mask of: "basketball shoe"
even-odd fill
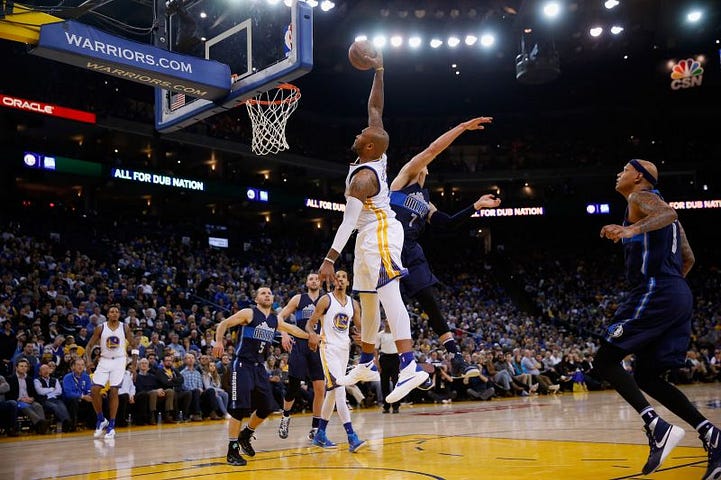
[[[99,438],[103,436],[105,428],[107,427],[109,423],[108,419],[104,419],[100,422],[96,422],[96,428],[93,434],[94,438]]]
[[[386,402],[392,404],[400,401],[412,390],[427,381],[429,377],[428,373],[421,368],[414,360],[409,363],[406,367],[401,370],[396,384],[393,390],[385,399]]]
[[[286,439],[288,437],[289,433],[289,426],[291,418],[290,416],[282,416],[280,422],[278,433],[280,438],[282,439]]]
[[[647,475],[657,470],[673,449],[681,440],[685,436],[685,431],[679,427],[668,423],[659,417],[656,417],[649,425],[644,426],[649,443],[650,451],[648,459],[642,470],[643,474]]]
[[[315,447],[316,446],[323,448],[335,448],[336,444],[327,438],[325,430],[318,430],[315,434],[312,443]]]
[[[244,453],[250,457],[254,457],[256,453],[251,443],[251,442],[255,437],[252,431],[246,426],[241,432],[237,442]]]
[[[368,382],[380,381],[380,375],[373,361],[370,361],[366,363],[360,363],[354,367],[344,376],[336,380],[336,385],[353,385],[361,381],[370,381]]]
[[[708,466],[702,480],[721,480],[721,432],[717,427],[712,427],[705,436],[701,437],[704,448],[708,453]]]
[[[115,428],[108,428],[104,436],[104,439],[107,440],[111,440],[115,438],[115,434],[116,434]]]
[[[248,462],[241,456],[238,441],[229,444],[228,450],[226,458],[228,464],[235,466],[245,466]]]
[[[464,378],[479,377],[481,373],[478,367],[474,365],[468,365],[460,354],[455,354],[451,360],[452,372],[452,377],[460,377]]]
[[[307,436],[308,440],[312,442],[318,430],[318,428],[314,428],[311,428]]]
[[[366,444],[366,441],[359,439],[356,433],[351,433],[353,434],[348,435],[349,448],[349,452],[354,453],[356,452]]]

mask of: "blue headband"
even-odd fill
[[[631,165],[640,173],[641,173],[644,178],[656,188],[658,181],[646,168],[645,169],[637,159],[633,159],[629,161],[630,166]]]

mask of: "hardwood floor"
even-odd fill
[[[367,446],[354,454],[348,452],[345,433],[336,415],[332,418],[327,435],[339,445],[332,451],[310,446],[306,436],[310,427],[310,415],[295,415],[291,422],[289,439],[281,440],[277,434],[279,416],[271,416],[258,430],[254,445],[258,453],[244,468],[226,465],[227,429],[225,421],[119,429],[115,441],[94,440],[90,431],[75,433],[0,439],[0,479],[125,479],[132,478],[155,479],[205,478],[222,479],[268,479],[270,474],[279,478],[339,480],[504,479],[700,479],[706,467],[706,455],[695,431],[660,406],[658,412],[686,430],[686,435],[658,472],[646,477],[639,473],[649,451],[640,419],[614,392],[608,391],[437,405],[402,406],[399,414],[382,414],[379,408],[352,411],[354,427],[361,438],[369,440]],[[721,425],[721,386],[716,384],[683,387],[686,393],[712,422]]]

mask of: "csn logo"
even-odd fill
[[[700,86],[702,83],[704,70],[698,61],[690,58],[688,59],[682,60],[672,66],[671,77],[672,81],[670,85],[673,90],[685,89]]]

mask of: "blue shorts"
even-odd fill
[[[295,343],[289,355],[288,364],[288,375],[302,380],[310,379],[311,381],[324,380],[324,373],[319,351],[314,351],[310,350],[307,340],[295,338]]]
[[[652,277],[629,292],[628,296],[616,311],[613,324],[607,329],[604,340],[628,353],[635,353],[639,369],[662,371],[683,366],[690,341],[693,297],[685,279],[678,277],[670,277],[656,278]]]
[[[272,411],[274,402],[268,373],[263,364],[237,361],[233,365],[230,373],[231,395],[229,402],[229,409],[246,409],[264,411]]]
[[[401,287],[403,295],[410,297],[414,297],[419,291],[437,284],[439,281],[431,271],[421,246],[418,243],[414,242],[409,244],[405,244],[402,252],[401,259],[404,267],[408,269],[408,275],[401,278]]]

